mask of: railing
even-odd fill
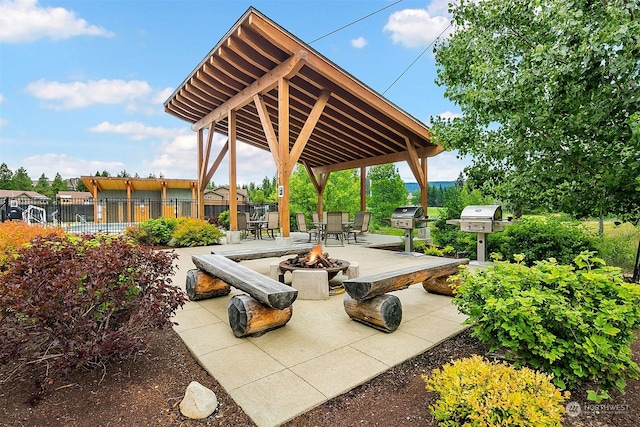
[[[21,213],[29,218],[28,222],[33,223],[37,222],[43,225],[61,227],[69,232],[78,234],[102,232],[111,233],[121,233],[127,227],[146,220],[167,217],[175,218],[184,217],[198,217],[198,207],[197,200],[187,199],[170,199],[134,198],[130,199],[107,198],[99,200],[85,199],[62,199],[51,201],[24,199],[11,199],[11,204],[19,209]],[[229,208],[228,204],[205,203],[204,210],[204,219],[215,222],[220,214]],[[238,206],[238,210],[260,216],[266,212],[277,210],[277,204],[265,204],[255,205],[247,204]],[[7,220],[9,200],[0,200],[0,221]]]

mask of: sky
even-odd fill
[[[364,83],[419,120],[429,125],[431,116],[460,116],[460,109],[444,97],[444,88],[435,85],[436,67],[431,48],[421,55],[440,34],[450,33],[447,0],[270,0],[127,0],[51,0],[0,0],[0,163],[6,163],[13,172],[23,166],[34,181],[43,174],[51,180],[59,173],[64,179],[105,171],[114,176],[124,171],[132,175],[196,179],[196,135],[188,123],[164,112],[163,103],[220,40],[250,6],[255,8]],[[239,142],[237,180],[239,184],[258,183],[275,175],[275,166],[270,153]],[[445,152],[428,160],[428,181],[453,181],[470,161],[451,152]],[[228,184],[228,157],[212,177],[216,185]],[[404,181],[416,181],[405,161],[396,164]]]

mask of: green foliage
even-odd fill
[[[203,220],[194,218],[179,218],[171,242],[174,246],[182,247],[205,246],[220,243],[220,238],[225,235],[215,226]]]
[[[226,211],[221,212],[218,218],[218,223],[227,230],[231,229],[230,228],[230,211],[228,210],[224,210]]]
[[[488,240],[490,252],[500,253],[505,260],[513,260],[515,255],[524,254],[526,262],[530,265],[539,260],[554,258],[561,264],[571,264],[576,256],[582,252],[595,249],[594,240],[586,229],[578,221],[568,221],[556,216],[551,215],[542,217],[523,217],[500,233],[491,234]]]
[[[472,271],[461,269],[459,290],[453,301],[462,313],[469,316],[467,323],[474,324],[474,335],[491,346],[491,351],[502,350],[519,365],[526,365],[554,375],[554,383],[562,388],[574,386],[584,381],[593,381],[605,393],[614,388],[623,392],[626,378],[638,378],[640,370],[631,357],[631,345],[635,340],[640,321],[640,287],[625,283],[621,278],[619,269],[606,266],[603,260],[593,257],[593,253],[585,252],[575,258],[575,266],[561,265],[554,260],[538,261],[531,268],[521,262],[523,257],[518,255],[515,263],[496,261],[493,268]]]
[[[41,385],[49,383],[46,379],[82,366],[105,366],[106,362],[130,357],[145,349],[153,330],[170,326],[173,313],[187,301],[182,291],[170,283],[174,270],[173,260],[178,256],[173,253],[148,249],[135,245],[125,236],[114,237],[105,235],[72,237],[71,236],[38,236],[27,246],[20,248],[9,270],[0,275],[0,362],[17,361],[42,367]]]
[[[29,191],[33,191],[33,186],[32,181],[27,172],[25,168],[21,167],[13,174],[12,180],[11,189],[18,190]]]
[[[148,219],[136,225],[129,227],[125,230],[125,234],[141,244],[146,245],[167,245],[170,241],[178,223],[178,219],[162,217],[157,219]]]
[[[379,225],[383,224],[383,218],[390,218],[394,210],[399,206],[403,206],[407,204],[408,191],[394,164],[384,164],[380,165],[372,166],[369,171],[368,176],[371,182],[371,193],[367,201],[368,210],[372,213],[371,222]]]
[[[4,189],[9,190],[13,189],[12,186],[12,180],[13,172],[9,169],[7,164],[3,162],[0,166],[0,189]]]
[[[437,140],[473,158],[473,166],[467,173],[477,185],[489,185],[501,199],[525,208],[545,207],[549,210],[568,212],[580,217],[601,217],[614,213],[626,218],[640,218],[640,192],[636,186],[640,171],[639,99],[640,45],[637,38],[640,33],[640,2],[632,0],[576,1],[487,0],[482,2],[464,1],[453,7],[455,33],[437,44],[435,51],[438,73],[437,83],[446,87],[445,96],[460,106],[463,115],[452,119],[431,117],[432,130]]]
[[[423,376],[427,390],[439,393],[439,399],[429,409],[432,414],[441,426],[529,426],[533,427],[548,426],[561,426],[562,416],[564,412],[563,402],[569,397],[568,392],[562,393],[550,382],[551,377],[527,368],[517,369],[505,363],[492,363],[475,355],[469,358],[455,360],[432,372],[431,377]]]
[[[640,229],[629,223],[625,223],[613,229],[608,231],[602,236],[597,236],[594,240],[594,244],[598,251],[598,255],[602,258],[606,260],[607,264],[619,267],[626,272],[632,272],[635,264],[635,259],[640,238]]]
[[[34,191],[35,191],[43,195],[48,197],[52,197],[54,195],[52,191],[51,186],[49,183],[48,179],[44,173],[40,176],[40,177],[35,187],[34,186]]]

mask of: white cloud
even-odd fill
[[[151,94],[152,90],[146,81],[133,80],[127,81],[117,79],[113,80],[90,80],[86,82],[78,82],[64,83],[42,79],[28,84],[26,88],[27,92],[45,102],[44,107],[59,110],[67,110],[99,104],[117,104],[142,99]]]
[[[196,133],[189,135],[179,136],[166,143],[161,144],[159,151],[150,164],[150,168],[156,171],[160,171],[165,177],[195,179],[197,175],[197,162]],[[236,167],[237,185],[241,185],[253,182],[260,183],[265,176],[270,178],[275,175],[276,170],[272,154],[239,141],[237,145],[237,163]],[[219,167],[214,174],[212,181],[219,185],[228,184],[229,180],[229,156],[228,151]],[[223,144],[226,140],[226,136],[215,133],[213,147],[210,154],[209,167],[217,157]]]
[[[74,157],[63,154],[48,153],[35,155],[22,159],[20,165],[24,167],[28,171],[37,171],[38,177],[43,173],[52,180],[58,172],[64,178],[78,177],[84,175],[92,175],[97,171],[108,171],[114,175],[126,168],[124,162],[109,162],[94,160],[87,160]]]
[[[8,120],[1,117],[0,118],[0,128],[8,125],[9,123],[9,121]]]
[[[81,35],[111,37],[113,33],[99,26],[91,25],[85,20],[80,18],[72,11],[59,7],[39,7],[37,0],[0,0],[0,42],[9,43],[22,43],[31,42],[43,38],[48,38],[54,40],[59,40]]]
[[[409,48],[426,47],[431,43],[445,30],[444,37],[452,30],[452,27],[448,28],[450,20],[447,16],[441,15],[435,15],[424,9],[406,9],[392,13],[388,21],[382,30],[391,32],[391,36],[394,43],[399,43]],[[439,7],[434,9],[440,11]]]
[[[351,42],[352,47],[360,49],[363,48],[367,45],[367,40],[363,37],[359,37],[355,39],[350,40],[352,41]]]
[[[165,139],[188,135],[193,135],[190,130],[183,128],[172,129],[161,127],[155,127],[147,126],[140,122],[124,122],[116,125],[106,121],[88,129],[89,131],[99,133],[114,133],[127,135],[131,140],[141,140],[152,137]]]
[[[159,91],[153,96],[152,101],[155,104],[162,104],[173,94],[174,90],[173,88],[166,88]]]
[[[463,169],[470,164],[469,158],[457,158],[457,151],[446,151],[428,159],[428,182],[439,181],[455,181]],[[415,182],[417,181],[406,162],[395,163],[404,182]]]
[[[450,119],[463,117],[461,113],[455,113],[447,110],[447,111],[440,113],[438,116],[445,119]]]
[[[0,103],[4,103],[6,100],[6,99],[3,94],[0,93]]]

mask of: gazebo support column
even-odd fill
[[[237,216],[238,212],[237,205],[237,187],[236,172],[237,168],[236,166],[237,162],[236,155],[236,114],[235,110],[230,110],[228,116],[228,143],[230,156],[229,157],[229,211],[230,227],[231,231],[238,231],[238,227]]]
[[[360,210],[362,211],[366,211],[366,181],[367,183],[366,167],[361,167],[360,170]]]

